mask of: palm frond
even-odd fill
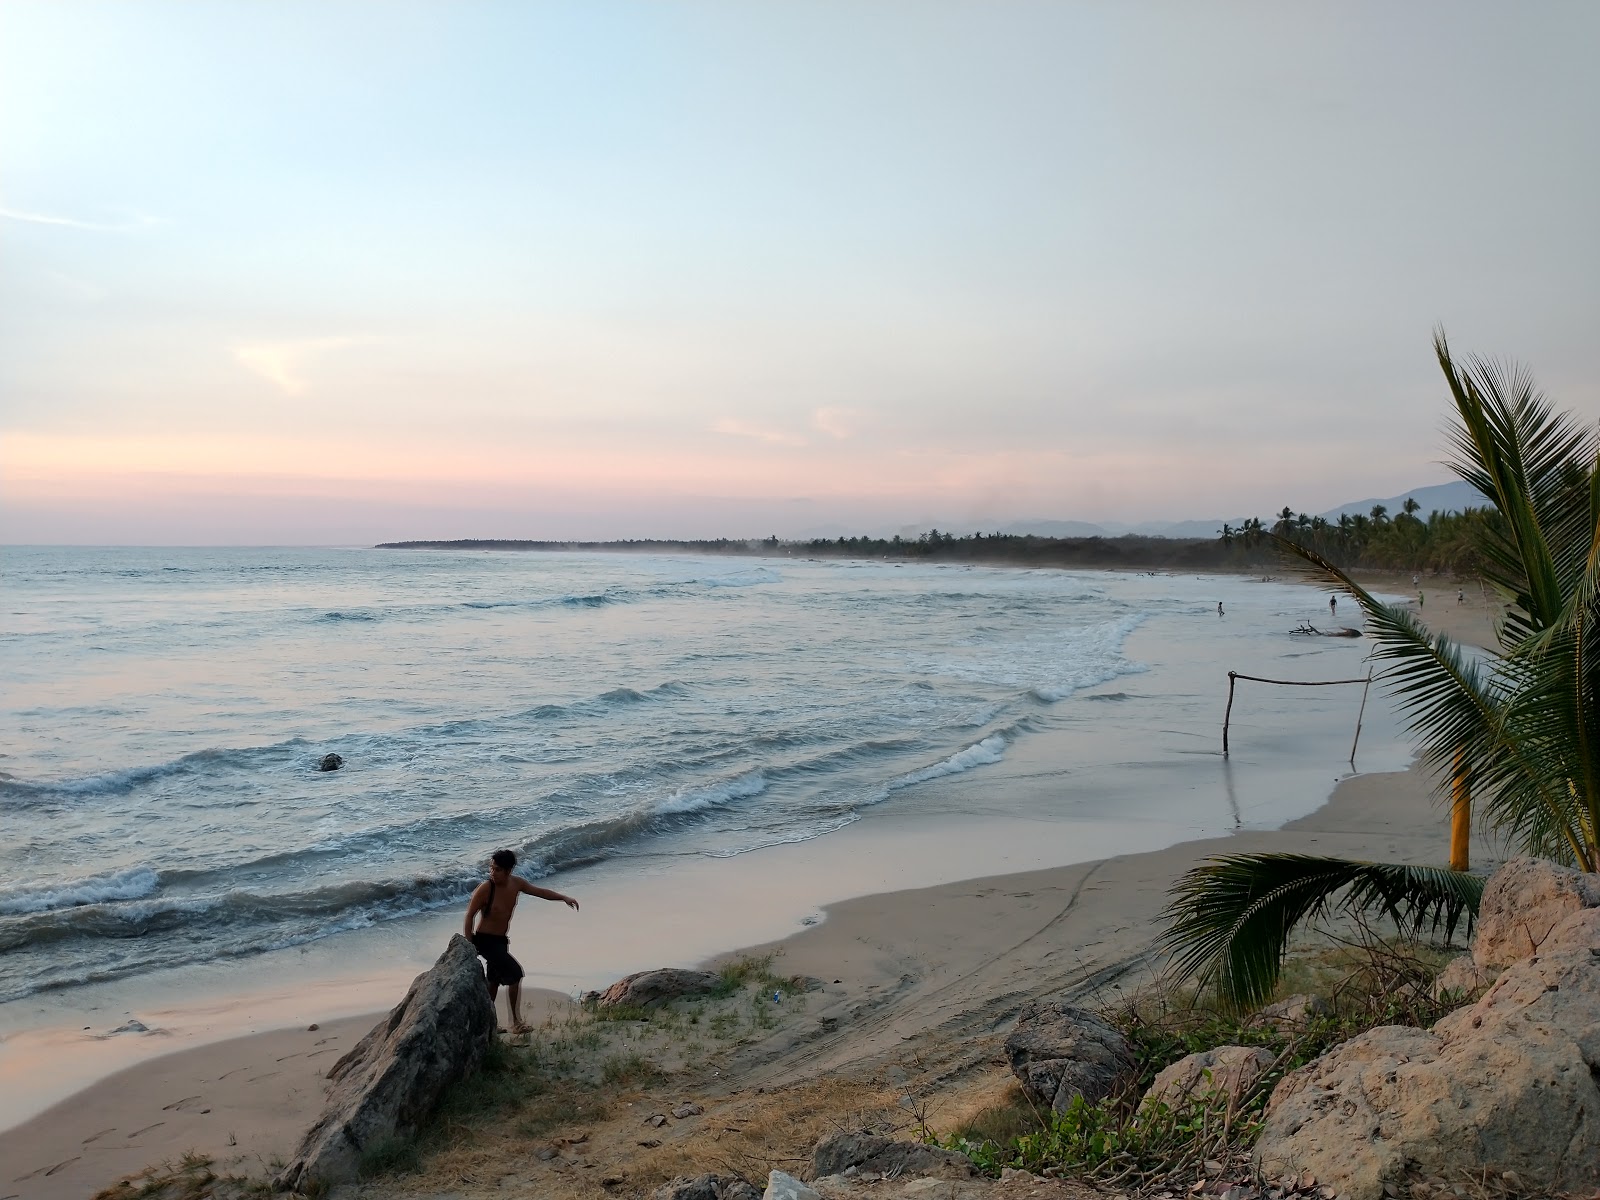
[[[1179,974],[1215,984],[1225,1001],[1245,1010],[1268,999],[1277,984],[1290,933],[1301,923],[1339,911],[1387,915],[1404,932],[1420,932],[1424,925],[1443,926],[1450,937],[1465,915],[1469,928],[1476,914],[1484,882],[1481,877],[1451,870],[1291,854],[1250,854],[1215,858],[1187,872],[1176,884],[1166,915],[1168,927],[1163,939]]]
[[[1572,700],[1566,691],[1546,695],[1538,686],[1541,678],[1558,687],[1567,676],[1538,671],[1524,656],[1509,656],[1489,670],[1446,635],[1433,633],[1409,610],[1382,603],[1318,552],[1278,535],[1268,534],[1274,545],[1308,574],[1347,593],[1363,609],[1374,645],[1373,657],[1388,663],[1378,677],[1396,697],[1401,715],[1417,739],[1422,757],[1438,770],[1456,769],[1458,751],[1485,821],[1513,836],[1525,852],[1590,866],[1592,841],[1584,831],[1586,806],[1576,805],[1568,783],[1573,766],[1553,751],[1572,742],[1553,742],[1537,730],[1559,713],[1564,728],[1574,719],[1561,708]]]

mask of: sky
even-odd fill
[[[1600,71],[1600,4],[1338,3],[644,2],[3,0],[0,4],[0,543],[355,544],[410,538],[738,537],[996,528],[1019,519],[1134,521],[1311,512],[1442,481],[1448,397],[1431,350],[1435,327],[1460,351],[1527,363],[1547,395],[1588,422],[1600,418]]]

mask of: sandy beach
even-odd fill
[[[1060,865],[1073,851],[1054,842],[1031,844],[1026,827],[976,810],[969,821],[926,830],[886,815],[815,842],[707,863],[690,878],[677,878],[674,904],[639,913],[617,973],[656,966],[650,947],[664,931],[689,924],[700,931],[686,943],[706,959],[739,944],[780,951],[783,972],[816,976],[827,984],[814,1015],[832,1019],[779,1030],[734,1057],[713,1088],[725,1100],[838,1073],[883,1069],[916,1052],[920,1071],[942,1079],[965,1078],[993,1058],[996,1025],[1027,996],[1064,990],[1103,1000],[1148,978],[1160,965],[1154,946],[1167,888],[1176,876],[1210,854],[1272,849],[1439,863],[1446,855],[1446,824],[1431,779],[1416,768],[1344,778],[1324,807],[1277,830],[1249,830],[1171,845],[1156,852],[1129,854],[1087,838],[1079,861]],[[0,1133],[0,1200],[82,1197],[150,1163],[197,1151],[226,1168],[256,1172],[288,1151],[321,1106],[320,1074],[377,1019],[371,996],[393,994],[432,957],[426,946],[323,992],[281,994],[244,1015],[237,997],[210,995],[167,1014],[176,1034],[66,1030],[58,1020],[0,1042],[0,1095],[67,1097]],[[1494,609],[1482,595],[1436,583],[1424,610],[1431,625],[1473,645],[1492,645]],[[778,912],[786,926],[812,910],[822,920],[776,943],[760,936]],[[571,999],[554,991],[537,994],[534,1017],[558,1013]],[[1409,577],[1368,577],[1362,582],[1383,591],[1408,591]],[[90,1077],[50,1081],[55,1057]],[[775,896],[757,912],[741,912],[741,896]],[[543,911],[519,915],[519,922],[557,929]],[[562,942],[541,942],[541,950],[559,958]],[[606,911],[603,892],[584,911]],[[266,995],[258,979],[248,993]]]

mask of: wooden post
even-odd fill
[[[1471,802],[1468,771],[1466,763],[1465,747],[1461,746],[1456,750],[1452,783],[1452,808],[1450,858],[1450,870],[1463,872],[1469,869],[1469,851],[1471,816]]]
[[[1349,761],[1354,770],[1356,748],[1358,744],[1364,715],[1364,710],[1370,688],[1370,684],[1372,676],[1372,667],[1369,665],[1369,672],[1365,684],[1362,701],[1360,707]]]
[[[1223,733],[1223,750],[1224,758],[1229,757],[1229,724],[1237,676],[1235,672],[1229,671],[1229,691],[1225,714]]]

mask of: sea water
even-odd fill
[[[827,835],[878,810],[910,814],[951,802],[953,778],[992,778],[1053,736],[1076,730],[1062,772],[1091,782],[1121,770],[1133,731],[1143,765],[1214,764],[1228,667],[1301,678],[1364,674],[1363,644],[1290,637],[1291,625],[1326,612],[1325,597],[1303,587],[1231,578],[995,568],[908,562],[607,554],[291,549],[7,548],[3,553],[3,745],[0,762],[0,1003],[64,986],[255,954],[462,903],[494,848],[514,848],[530,879],[643,858],[738,856]],[[1355,696],[1330,687],[1264,702],[1293,716],[1253,719],[1257,741],[1300,738],[1309,722],[1322,792],[1233,820],[1272,824],[1321,802],[1350,733]],[[1068,823],[1091,809],[1094,787],[1033,789],[1034,817]],[[1404,762],[1397,731],[1374,696],[1365,739],[1388,767]],[[1183,823],[1185,795],[1151,787],[1143,811]],[[326,753],[343,756],[342,770],[318,770]]]

